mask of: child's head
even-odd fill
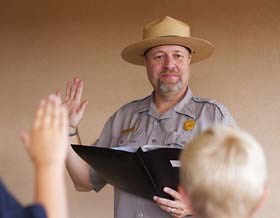
[[[267,176],[266,167],[266,162],[262,148],[254,138],[248,134],[240,130],[229,127],[221,126],[217,126],[207,130],[187,145],[181,155],[182,166],[180,172],[181,185],[186,193],[192,208],[195,217],[204,218],[210,218],[217,217],[221,218],[226,217],[242,218],[251,216],[260,203],[263,196],[266,185]]]

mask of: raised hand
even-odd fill
[[[67,82],[66,93],[65,97],[62,103],[66,108],[68,112],[69,122],[69,126],[73,128],[78,128],[80,122],[83,116],[85,110],[88,103],[88,101],[81,101],[82,97],[83,89],[83,81],[78,78],[79,77],[74,77],[73,79]],[[60,92],[57,92],[57,97],[58,95],[61,99],[61,96]]]
[[[174,218],[182,218],[188,215],[191,215],[192,213],[192,212],[185,204],[182,197],[180,193],[170,188],[166,187],[164,188],[164,192],[165,192],[170,195],[174,198],[174,200],[164,199],[166,198],[161,198],[157,196],[154,196],[153,200],[157,203],[159,207],[168,213]]]
[[[30,133],[23,131],[20,134],[21,140],[26,146],[28,152],[30,156],[36,167],[47,166],[54,165],[63,167],[66,156],[67,147],[68,143],[68,123],[67,112],[65,107],[61,105],[60,99],[55,95],[49,95],[47,99],[41,100],[40,105],[38,106]]]
[[[35,202],[43,205],[49,218],[67,218],[68,214],[65,183],[64,178],[64,169],[68,144],[68,132],[69,128],[67,112],[66,108],[61,103],[61,99],[55,95],[49,95],[47,99],[42,100],[38,106],[30,133],[22,131],[20,135],[23,143],[26,147],[32,161],[33,161],[35,168],[35,174],[34,197]]]

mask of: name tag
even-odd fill
[[[135,127],[132,127],[121,131],[121,134],[129,134],[127,133],[131,132],[135,130]]]

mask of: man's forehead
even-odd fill
[[[165,52],[185,52],[189,50],[185,47],[180,45],[161,45],[159,46],[154,47],[150,49],[145,53]]]

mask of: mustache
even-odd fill
[[[164,69],[166,70],[162,70],[160,73],[160,75],[169,74],[179,74],[179,72],[177,70],[173,69]]]

